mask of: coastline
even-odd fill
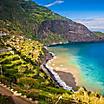
[[[64,51],[68,50],[67,49],[60,46],[60,44],[58,44],[61,49],[60,48],[56,51],[55,52],[56,48],[55,46],[55,48],[51,48],[51,46],[48,48],[47,49],[52,52],[55,53],[55,57],[54,57],[47,63],[48,65],[49,66],[53,68],[55,72],[57,72],[60,77],[67,85],[72,87],[74,90],[74,92],[77,88],[77,91],[79,87],[83,87],[88,91],[96,92],[97,93],[101,93],[100,87],[98,90],[98,86],[96,83],[97,87],[93,86],[95,87],[91,86],[93,87],[90,86],[90,87],[86,85],[90,82],[89,81],[86,83],[82,83],[83,80],[84,82],[82,75],[81,77],[80,67],[76,61],[75,64],[73,60],[72,62],[73,55],[67,55],[67,53],[66,54],[62,52]],[[100,43],[104,42],[104,41],[97,41],[97,44]],[[68,61],[69,66],[68,67],[66,63],[67,63],[65,60],[69,60]],[[84,43],[89,43],[89,44],[94,42],[84,42]],[[76,67],[70,65],[72,65],[72,64],[76,66]],[[80,46],[80,43],[83,43],[83,42],[80,42],[79,43]],[[67,56],[67,59],[65,59],[66,57]],[[75,42],[74,43],[75,45]]]
[[[104,39],[100,40],[96,40],[90,41],[71,41],[73,42],[69,41],[63,42],[54,43],[44,46],[46,47],[57,46],[58,45],[69,44],[70,43],[71,44],[76,43],[74,44],[79,43],[79,44],[82,43],[94,43],[98,42],[99,43],[104,42]]]
[[[61,60],[58,56],[54,56],[53,59],[49,60],[47,63],[47,65],[53,69],[54,69],[55,72],[58,73],[59,76],[67,85],[71,87],[75,90],[78,88],[79,78],[79,72],[74,66],[70,66],[70,68],[62,64],[60,64],[60,61],[57,65],[57,61]]]
[[[70,81],[73,82],[69,85],[62,79],[57,71],[55,71],[55,69],[47,64],[51,62],[49,61],[51,61],[56,57],[54,53],[50,52],[49,51],[47,47],[45,45],[44,48],[48,53],[47,57],[46,58],[41,66],[42,70],[54,81],[57,86],[61,87],[66,90],[72,91],[73,92],[77,91],[75,90],[76,86],[75,84],[73,85],[72,83],[75,81],[72,74],[70,74],[70,78],[74,80]],[[51,56],[51,57],[50,58],[50,56]]]
[[[63,50],[64,51],[68,50],[63,48],[62,48],[57,51],[56,52],[54,47],[54,49],[51,49],[51,45],[50,47],[45,46],[47,47],[45,47],[48,52],[49,53],[50,53],[52,57],[50,58],[52,59],[50,59],[45,63],[49,66],[47,67],[51,69],[58,74],[62,81],[66,83],[66,85],[70,86],[75,91],[77,91],[79,87],[84,87],[85,89],[85,82],[84,84],[82,83],[83,77],[81,76],[80,67],[76,61],[73,61],[73,55],[67,55],[67,53],[65,54],[63,54]],[[99,92],[101,90],[94,88],[96,89],[93,89],[88,86],[86,86],[86,90],[95,92]],[[85,43],[94,43],[92,42],[83,42]],[[101,42],[100,43],[104,41],[97,41],[97,43]],[[82,43],[82,42],[79,42],[79,44]],[[68,44],[70,43],[65,43]],[[59,43],[58,45],[60,45]],[[62,53],[60,53],[61,51]],[[67,60],[68,62],[66,62]],[[68,65],[66,64],[68,63]],[[59,53],[61,54],[58,54]]]
[[[75,65],[71,66],[68,66],[64,65],[65,61],[63,64],[54,65],[56,64],[56,60],[57,60],[58,56],[55,56],[53,52],[50,52],[54,57],[50,60],[47,62],[47,65],[55,71],[59,76],[67,85],[71,87],[75,90],[79,89],[77,88],[79,87],[83,87],[85,86],[81,86],[80,79],[80,74],[79,76],[80,72],[77,67],[73,66]],[[64,42],[54,43],[50,45],[46,46],[46,48],[48,51],[49,53],[48,47],[60,45],[67,44],[73,44],[80,43],[78,44],[82,43],[86,43],[84,44],[89,43],[89,44],[92,43],[97,43],[95,42],[99,43],[104,42],[104,40],[94,40],[92,41],[82,41],[76,42],[78,41],[74,42],[70,42],[68,41]],[[63,59],[58,59],[59,60],[62,62]],[[90,88],[89,90],[91,90]]]

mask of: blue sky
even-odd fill
[[[43,6],[45,6],[57,13],[58,13],[75,21],[85,24],[87,26],[88,26],[89,29],[96,31],[104,31],[104,0],[34,0],[34,1]]]

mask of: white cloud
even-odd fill
[[[50,7],[54,5],[63,3],[65,1],[61,0],[57,0],[53,2],[46,5],[44,6],[49,7]]]
[[[92,19],[79,19],[75,21],[81,23],[85,25],[90,29],[94,31],[103,31],[104,33],[104,18],[96,18]]]

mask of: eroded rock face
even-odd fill
[[[41,38],[43,39],[49,37],[47,36],[53,34],[57,35],[55,34],[59,35],[63,35],[66,40],[71,41],[93,41],[95,39],[94,34],[95,33],[93,33],[85,26],[79,23],[74,22],[71,20],[65,21],[67,20],[49,20],[42,22],[38,31],[40,38]]]

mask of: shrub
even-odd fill
[[[14,103],[11,97],[3,96],[0,94],[0,104],[14,104]]]
[[[37,84],[37,81],[34,79],[30,77],[20,77],[22,78],[18,79],[18,83],[17,81],[18,85],[20,85],[20,87],[27,89],[33,88],[33,86]]]

